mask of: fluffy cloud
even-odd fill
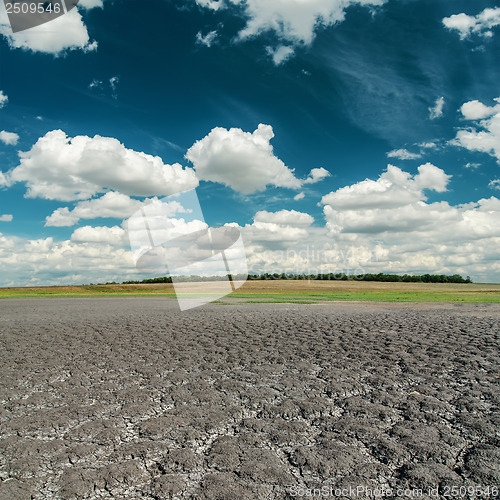
[[[323,198],[326,226],[313,225],[313,217],[309,214],[292,210],[260,211],[255,214],[253,222],[241,228],[251,272],[336,273],[360,274],[370,272],[469,274],[477,281],[500,281],[500,262],[498,258],[500,239],[500,199],[494,197],[463,205],[453,206],[445,202],[428,203],[425,197],[425,189],[433,189],[438,192],[445,189],[449,177],[437,167],[427,164],[421,166],[416,176],[391,166],[375,180],[368,179],[340,189]],[[0,275],[2,285],[31,285],[120,281],[145,277],[136,269],[123,227],[85,227],[76,229],[68,241],[56,242],[51,238],[28,240],[0,235]],[[202,221],[171,218],[169,232],[181,228],[180,234],[205,228]],[[164,229],[163,206],[153,200],[152,207],[158,206],[158,220]],[[152,230],[161,231],[156,226],[153,217]],[[225,224],[231,228],[238,224]]]
[[[427,203],[422,196],[420,200],[409,199],[395,209],[375,200],[369,209],[352,207],[337,210],[327,204],[324,208],[328,227],[278,225],[271,221],[273,216],[256,216],[254,222],[241,228],[248,256],[248,264],[251,272],[324,273],[362,274],[368,272],[425,273],[472,275],[474,279],[484,281],[497,281],[500,277],[500,264],[498,260],[498,245],[500,241],[500,228],[496,222],[500,216],[500,200],[493,197],[465,205],[452,206],[445,202]],[[371,198],[373,194],[369,193],[364,196]],[[344,187],[353,189],[358,185]],[[407,179],[412,180],[408,173]]]
[[[491,29],[499,25],[500,25],[500,7],[495,8],[488,8],[484,10],[476,16],[470,16],[463,13],[453,15],[443,19],[443,23],[448,29],[458,31],[461,39],[464,39],[468,37],[472,34],[476,34],[484,36],[493,36]]]
[[[8,100],[8,96],[1,90],[0,91],[0,109],[2,108],[7,104]]]
[[[467,120],[479,120],[484,119],[490,117],[500,111],[500,97],[493,100],[499,103],[499,104],[490,107],[484,104],[477,100],[470,101],[465,103],[461,106],[460,110],[463,116]]]
[[[433,120],[439,118],[443,116],[444,101],[444,97],[439,97],[436,101],[433,107],[429,108],[429,116],[431,120]]]
[[[294,53],[294,49],[288,46],[280,45],[278,48],[267,47],[267,53],[272,57],[273,61],[277,66],[283,63],[291,57]]]
[[[76,8],[61,16],[49,22],[17,33],[13,33],[5,10],[3,1],[0,6],[0,34],[5,36],[11,48],[18,48],[34,52],[39,52],[56,55],[56,56],[70,50],[82,50],[86,52],[96,50],[97,46],[97,42],[91,42],[88,32],[81,15]],[[89,6],[90,2],[83,2]]]
[[[125,219],[129,217],[142,207],[150,204],[159,202],[158,198],[148,199],[141,201],[133,199],[126,195],[116,192],[109,192],[99,198],[78,202],[75,207],[71,210],[67,207],[62,207],[55,210],[51,215],[47,217],[45,226],[56,226],[60,227],[76,225],[80,219],[110,218]],[[161,202],[165,214],[168,208],[168,215],[172,216],[178,213],[184,213],[187,211],[176,201]]]
[[[301,0],[290,0],[286,2],[279,0],[245,0],[246,14],[248,18],[246,27],[239,33],[242,39],[254,36],[266,31],[274,31],[280,38],[295,42],[310,44],[313,40],[318,26],[330,26],[344,20],[346,8],[354,4],[370,6],[381,6],[386,0],[312,0],[305,2]],[[241,0],[228,0],[234,4],[241,4]]]
[[[106,244],[117,246],[126,244],[128,241],[126,231],[122,228],[118,226],[108,227],[104,226],[98,227],[84,226],[75,230],[71,236],[71,242],[80,242]]]
[[[6,176],[1,170],[0,172],[0,187],[7,187],[11,185],[11,183],[8,173]]]
[[[293,210],[282,210],[277,212],[260,211],[255,214],[254,219],[255,222],[264,223],[278,224],[290,226],[309,226],[315,221],[311,215]]]
[[[413,177],[408,173],[392,165],[388,165],[387,170],[375,181],[367,179],[351,186],[346,186],[328,194],[323,197],[321,203],[328,206],[332,210],[346,210],[395,209],[426,199],[423,190],[427,189],[444,192],[450,177],[442,170],[429,163],[419,166],[418,174]]]
[[[455,139],[450,143],[465,148],[471,151],[478,151],[486,153],[496,158],[500,163],[500,98],[494,99],[498,104],[489,107],[477,101],[470,101],[464,104],[461,108],[461,112],[466,120],[480,120],[477,124],[477,128],[471,127],[466,128],[458,131]]]
[[[274,155],[272,146],[270,142],[274,135],[273,128],[269,125],[259,124],[258,128],[252,133],[244,131],[238,128],[226,129],[219,127],[215,128],[204,138],[196,142],[186,153],[186,158],[192,162],[199,178],[203,180],[222,183],[243,194],[249,194],[263,190],[269,185],[298,189],[305,183],[317,182],[329,174],[324,168],[311,170],[310,177],[305,180],[297,179],[294,174],[281,160]]]
[[[435,167],[423,166],[418,175],[412,178],[408,173],[397,171],[398,191],[403,187],[409,192],[406,201],[397,195],[393,206],[387,199],[393,188],[387,184],[386,172],[373,184],[363,182],[344,188],[324,197],[324,211],[330,233],[338,240],[368,248],[382,244],[386,251],[384,269],[405,272],[419,266],[421,270],[453,269],[457,272],[464,272],[462,267],[460,271],[455,267],[460,263],[475,267],[478,262],[482,262],[482,269],[487,269],[494,246],[500,239],[500,226],[495,222],[500,215],[500,200],[493,197],[464,205],[452,206],[445,202],[427,203],[420,188],[441,182],[441,187],[447,183],[447,175]],[[358,205],[354,201],[365,198],[365,203]]]
[[[414,182],[421,190],[426,189],[433,190],[437,192],[445,192],[447,189],[447,185],[452,176],[446,174],[443,170],[429,163],[427,163],[418,167],[419,174],[414,177]]]
[[[398,150],[393,150],[387,153],[387,157],[392,158],[396,158],[402,160],[408,160],[417,159],[422,157],[422,155],[417,153],[412,153],[405,149],[396,149]]]
[[[197,4],[203,7],[209,8],[216,11],[224,7],[224,0],[196,0]]]
[[[215,10],[232,7],[239,13],[243,12],[247,22],[246,26],[239,32],[238,39],[243,40],[260,35],[266,32],[274,32],[278,39],[292,45],[302,44],[310,45],[313,41],[319,28],[331,26],[341,22],[345,19],[345,12],[351,5],[362,5],[372,8],[383,5],[387,0],[280,0],[195,0],[198,5]],[[268,47],[267,50],[276,65],[281,64],[294,54],[293,47],[282,44],[274,49]]]
[[[112,228],[106,228],[101,234],[101,241],[97,236],[99,229],[92,235],[92,231],[82,232],[71,240],[57,241],[50,237],[36,240],[29,240],[17,237],[0,235],[0,281],[3,286],[54,285],[71,284],[83,284],[91,282],[121,281],[144,277],[136,269],[130,250],[114,243],[122,241],[120,237],[121,231],[117,231]],[[112,244],[105,242],[105,233]],[[75,241],[86,238],[92,241]]]
[[[249,244],[249,248],[254,252],[261,251],[267,248],[282,248],[304,239],[308,238],[308,228],[314,221],[313,217],[306,213],[298,212],[294,210],[283,210],[276,212],[260,211],[255,214],[253,223],[240,228],[245,242]]]
[[[439,146],[434,142],[424,142],[417,144],[417,146],[425,150],[428,149],[435,149]]]
[[[13,220],[13,216],[10,214],[3,214],[5,215],[0,215],[0,222],[9,222]]]
[[[322,167],[318,168],[313,168],[310,172],[309,176],[303,181],[303,184],[313,184],[319,182],[327,177],[331,175],[329,171]]]
[[[46,226],[71,226],[77,224],[80,219],[109,218],[118,218],[123,219],[131,216],[134,212],[140,208],[142,204],[139,200],[135,200],[124,194],[115,192],[109,192],[99,198],[80,202],[71,210],[67,207],[62,207],[55,210],[51,215],[46,218]]]
[[[28,189],[26,196],[65,201],[81,200],[89,198],[98,193],[113,190],[132,196],[168,195],[196,187],[198,183],[194,171],[177,164],[167,165],[158,157],[128,149],[115,138],[96,136],[92,138],[85,136],[68,137],[62,130],[54,130],[41,137],[29,151],[20,153],[20,164],[10,174],[11,182],[26,182]]]
[[[1,131],[0,132],[0,141],[7,145],[16,145],[19,139],[19,135],[15,133],[9,132],[3,130]]]
[[[83,8],[89,10],[93,8],[103,8],[103,0],[79,0],[78,5],[78,6]]]
[[[452,206],[445,202],[427,203],[423,190],[434,187],[441,192],[450,178],[441,170],[428,164],[421,167],[418,174],[412,177],[409,173],[391,167],[376,180],[367,180],[338,190],[323,198],[327,228],[303,226],[308,235],[300,240],[287,240],[283,230],[283,240],[265,240],[258,230],[261,216],[255,217],[255,222],[243,228],[250,269],[254,271],[283,272],[334,273],[361,274],[366,272],[435,273],[473,275],[477,280],[490,281],[498,280],[500,276],[497,247],[500,242],[500,228],[496,222],[500,216],[500,200],[494,197],[465,205]],[[271,234],[276,238],[277,230]]]
[[[199,44],[204,45],[207,47],[211,47],[217,38],[218,34],[217,35],[217,31],[213,30],[206,34],[207,35],[202,35],[201,32],[198,32],[196,38],[196,42]]]
[[[298,201],[304,198],[305,198],[305,194],[302,192],[295,195],[293,199],[296,201]]]
[[[490,181],[488,185],[491,189],[496,189],[500,190],[500,179],[495,179],[491,181]]]
[[[457,220],[455,212],[449,211],[449,205],[445,203],[424,204],[426,203],[419,201],[413,204],[400,206],[397,210],[385,208],[378,208],[355,210],[346,210],[340,211],[335,209],[330,205],[325,206],[324,212],[330,229],[333,234],[339,233],[368,234],[374,235],[384,233],[413,233],[425,231],[429,231],[438,224],[449,224]]]

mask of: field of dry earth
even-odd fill
[[[162,298],[99,298],[75,299],[8,299],[0,301],[0,378],[1,382],[0,499],[166,499],[170,498],[229,499],[273,499],[309,497],[314,488],[348,494],[348,488],[366,488],[364,498],[373,498],[368,489],[422,489],[421,498],[446,498],[452,487],[461,488],[461,498],[480,498],[471,494],[472,488],[493,498],[494,486],[500,486],[500,304],[383,304],[367,303],[210,305],[181,314],[175,301]]]

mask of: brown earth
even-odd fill
[[[275,499],[332,495],[354,498],[347,488],[358,489],[358,497],[373,498],[381,487],[399,497],[398,489],[421,489],[418,498],[452,498],[451,487],[458,487],[459,498],[498,498],[493,487],[500,486],[500,305],[398,305],[335,303],[324,305],[262,304],[211,305],[181,314],[174,301],[157,298],[0,300],[0,374],[1,378],[0,499],[140,499],[196,498],[205,499]]]

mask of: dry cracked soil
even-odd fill
[[[500,305],[405,305],[338,303],[320,305],[274,304],[211,305],[181,313],[175,301],[158,298],[0,300],[0,372],[1,376],[0,499],[274,499],[324,496],[378,498],[382,492],[402,497],[404,491],[420,498],[498,498],[497,488],[500,484],[500,357]]]

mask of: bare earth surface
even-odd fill
[[[194,498],[207,499],[275,499],[311,496],[315,488],[354,498],[347,488],[366,488],[363,498],[375,497],[376,488],[420,488],[424,492],[412,498],[451,498],[451,487],[461,488],[459,498],[494,498],[492,487],[500,485],[500,305],[399,305],[336,303],[321,305],[259,304],[212,305],[180,314],[175,301],[157,298],[100,298],[0,300],[0,374],[1,378],[0,499]],[[472,495],[472,486],[484,496]]]

